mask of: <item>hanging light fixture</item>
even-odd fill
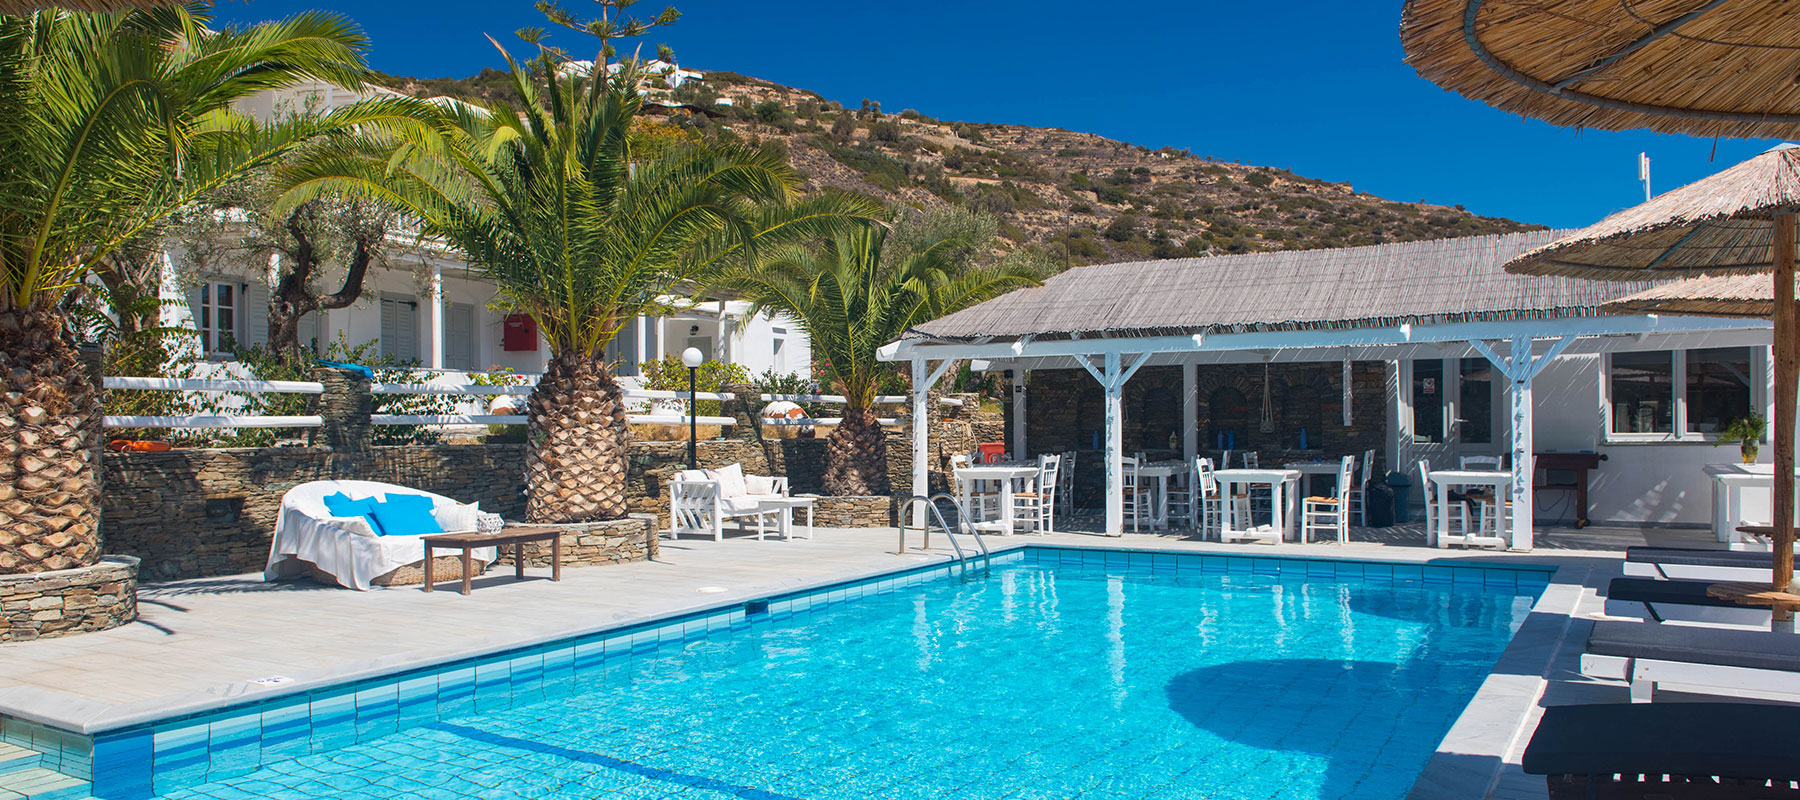
[[[1268,360],[1265,356],[1262,404],[1258,428],[1260,432],[1265,434],[1274,432],[1275,425],[1269,375],[1269,365]]]

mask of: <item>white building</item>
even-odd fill
[[[916,335],[883,349],[885,359],[913,362],[914,375],[924,375],[943,359],[981,359],[989,369],[1014,371],[1016,397],[1010,448],[1016,456],[1078,450],[1078,461],[1108,465],[1107,483],[1116,484],[1121,454],[1162,450],[1176,457],[1212,456],[1232,447],[1260,451],[1263,464],[1339,457],[1375,448],[1378,463],[1418,483],[1418,462],[1454,469],[1465,456],[1507,456],[1517,466],[1554,456],[1604,456],[1589,473],[1587,518],[1598,525],[1703,525],[1714,520],[1714,483],[1703,467],[1738,463],[1738,448],[1719,444],[1718,431],[1752,413],[1771,419],[1770,327],[1767,321],[1605,313],[1599,307],[1649,285],[1507,274],[1506,261],[1557,237],[1555,230],[1524,233],[1313,251],[1290,251],[1083,267],[921,326]],[[1290,445],[1292,430],[1244,434],[1258,425],[1254,401],[1240,390],[1224,404],[1201,390],[1215,367],[1254,368],[1267,364],[1330,365],[1328,380],[1304,386],[1311,432],[1361,430],[1353,453]],[[1521,466],[1510,481],[1520,524],[1512,531],[1512,546],[1531,547],[1530,522],[1575,518],[1564,476]],[[1380,363],[1381,397],[1353,391],[1342,378],[1370,362]],[[1037,405],[1017,378],[1030,370],[1030,385],[1076,386]],[[1093,494],[1108,506],[1108,530],[1120,530],[1117,485]],[[1242,437],[1236,446],[1213,440],[1223,418]],[[1369,426],[1353,427],[1353,411],[1383,409]],[[1766,488],[1745,507],[1768,504]]]
[[[300,340],[317,342],[320,348],[341,336],[350,343],[377,342],[380,353],[442,371],[483,371],[499,368],[524,373],[542,372],[549,355],[529,318],[495,311],[496,289],[472,273],[452,252],[440,250],[399,257],[400,264],[368,271],[360,300],[346,308],[308,314],[300,323]],[[639,376],[640,364],[695,347],[713,359],[742,365],[752,376],[763,373],[806,374],[812,365],[808,336],[789,319],[747,315],[748,304],[739,300],[694,303],[668,298],[682,313],[667,317],[641,317],[626,325],[606,353],[618,376]],[[194,326],[209,357],[223,358],[232,342],[253,346],[268,342],[267,306],[273,277],[272,264],[250,264],[201,272],[184,263],[181,250],[168,252],[162,296],[187,301],[165,312],[165,324]],[[370,97],[398,94],[378,86],[357,93],[317,81],[257,96],[239,105],[242,110],[264,119],[301,109],[329,110]]]

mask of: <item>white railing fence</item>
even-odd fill
[[[102,385],[107,389],[180,392],[319,395],[326,390],[321,382],[131,377],[106,377]],[[113,428],[221,429],[242,428],[310,428],[324,425],[319,415],[194,414],[166,416],[105,415],[104,427]],[[532,393],[534,386],[419,383],[372,383],[370,392],[377,395],[427,395],[469,398],[524,397]],[[523,414],[373,414],[369,422],[374,425],[495,426],[528,424]],[[683,413],[659,413],[652,404],[649,413],[629,413],[627,423],[650,425],[689,425],[690,417]],[[632,389],[625,392],[626,401],[636,404],[657,401],[688,401],[688,392]],[[760,394],[759,400],[833,404],[847,403],[845,396],[821,394]],[[842,423],[842,417],[800,418],[768,417],[762,423],[773,426],[834,426]],[[693,423],[725,427],[737,424],[733,416],[698,416]],[[695,400],[724,401],[737,399],[733,393],[696,392]],[[910,399],[903,395],[876,396],[875,403],[887,405],[905,403]],[[881,426],[900,425],[899,418],[879,418]],[[961,399],[940,398],[945,405],[962,405]]]

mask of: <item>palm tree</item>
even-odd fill
[[[405,205],[434,234],[462,253],[474,271],[496,284],[502,302],[534,317],[551,358],[528,403],[527,519],[547,523],[609,519],[624,516],[627,432],[623,394],[604,360],[604,347],[636,316],[666,309],[666,297],[764,248],[866,224],[880,209],[865,199],[825,194],[797,200],[798,176],[778,153],[734,145],[682,142],[651,149],[632,133],[642,106],[639,88],[646,77],[628,60],[616,74],[570,69],[558,50],[540,46],[540,55],[522,65],[501,47],[520,106],[447,104],[442,134],[411,139],[406,158],[374,159],[351,153],[318,154],[289,169],[288,206],[328,193],[362,193]]]
[[[846,399],[843,421],[828,437],[825,488],[834,495],[883,495],[892,491],[887,471],[885,437],[873,407],[882,380],[893,368],[878,361],[877,349],[901,337],[914,326],[1023,286],[1038,285],[1041,271],[1020,261],[978,265],[971,259],[973,244],[959,237],[929,234],[887,251],[892,228],[879,228],[843,233],[816,249],[800,246],[785,247],[751,268],[734,271],[716,284],[752,301],[755,309],[790,316],[809,333],[813,355]]]
[[[312,136],[338,125],[378,120],[384,111],[362,107],[267,129],[230,110],[231,102],[310,77],[353,87],[360,84],[364,38],[339,16],[308,14],[243,30],[210,31],[196,6],[99,14],[45,11],[26,16],[0,16],[0,151],[7,161],[0,171],[0,574],[82,567],[100,556],[96,471],[100,413],[98,390],[80,365],[62,298],[120,247],[150,232],[161,220],[226,181],[280,157]]]

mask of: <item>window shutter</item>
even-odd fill
[[[468,304],[449,304],[446,308],[444,323],[444,348],[445,368],[469,370],[474,369],[474,354],[476,346],[474,324],[474,307]]]
[[[269,339],[268,317],[269,303],[269,294],[268,287],[260,281],[254,280],[247,284],[241,309],[246,343],[252,346],[267,346]]]

